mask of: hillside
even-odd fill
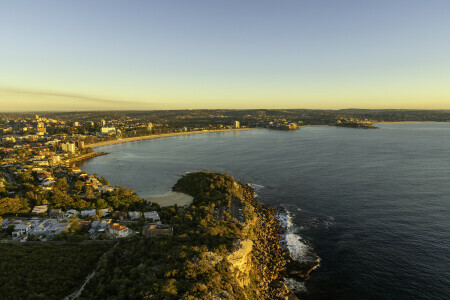
[[[207,172],[198,172],[185,175],[174,185],[173,190],[186,193],[194,197],[193,205],[184,209],[176,207],[161,208],[160,214],[163,222],[174,226],[174,236],[154,237],[135,237],[123,240],[99,262],[97,275],[89,282],[80,299],[135,299],[139,298],[160,299],[279,299],[289,292],[280,282],[286,263],[280,244],[282,230],[278,223],[273,209],[255,203],[253,192],[249,186],[237,183],[230,175]]]

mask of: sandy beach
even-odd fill
[[[212,130],[197,131],[187,132],[181,132],[165,134],[143,136],[127,138],[107,141],[100,142],[86,145],[87,147],[94,148],[110,145],[129,142],[144,140],[149,139],[154,139],[159,138],[176,136],[183,135],[195,134],[206,133],[222,132],[233,131],[254,130],[258,128],[241,128],[239,129],[234,129]]]
[[[189,195],[183,193],[175,192],[170,192],[162,195],[142,197],[146,200],[146,201],[158,203],[161,207],[177,205],[180,206],[187,206],[191,204],[193,199],[193,197]]]

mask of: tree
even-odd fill
[[[107,180],[102,176],[99,180],[103,185],[110,185],[109,181]]]
[[[54,184],[56,188],[57,188],[64,191],[65,189],[66,191],[69,187],[69,184],[67,183],[67,179],[64,177],[60,178],[57,178],[55,184]]]
[[[86,197],[87,199],[91,199],[95,198],[94,191],[93,193],[93,188],[91,186],[87,186],[89,187],[86,187]]]
[[[18,198],[19,197],[13,198],[7,197],[0,200],[0,215],[9,214],[24,213],[28,212],[30,208],[29,209],[28,203],[26,199]]]
[[[73,217],[70,222],[69,224],[70,228],[69,231],[72,233],[79,231],[81,228],[79,220],[77,217]]]
[[[81,180],[77,180],[74,185],[75,187],[78,191],[79,192],[81,192],[82,188],[83,188],[84,184]]]

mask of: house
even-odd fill
[[[91,221],[81,220],[79,222],[80,227],[83,228],[90,228],[91,226]]]
[[[127,214],[126,212],[114,211],[112,214],[113,218],[115,218],[121,220],[124,218],[126,218]]]
[[[31,223],[27,222],[23,222],[16,225],[12,233],[12,236],[16,238],[28,233],[31,228]]]
[[[110,227],[111,225],[112,219],[104,219],[100,221],[99,227],[103,229],[106,229]]]
[[[78,215],[79,213],[80,212],[74,209],[71,209],[67,211],[65,215],[65,217],[66,217],[70,218]]]
[[[30,230],[29,234],[36,235],[34,236],[39,236],[48,235],[50,230],[51,229],[53,225],[57,223],[57,220],[51,219],[46,219],[44,220],[38,224],[34,224],[36,225]]]
[[[104,217],[110,215],[110,209],[106,208],[107,209],[100,209],[99,211],[101,212],[101,216]]]
[[[129,219],[139,219],[142,215],[142,213],[137,211],[131,211],[127,213],[129,214],[127,215],[131,218]]]
[[[113,223],[115,224],[112,224],[108,231],[111,235],[117,238],[124,237],[128,236],[130,233],[130,229],[125,226],[123,226],[117,223]]]
[[[58,222],[51,227],[49,231],[49,235],[55,235],[60,234],[64,231],[68,230],[70,227],[70,225],[66,222]]]
[[[154,223],[159,222],[160,222],[160,218],[157,212],[155,211],[151,211],[149,212],[143,212],[145,220],[146,219],[152,219]]]
[[[152,224],[148,224],[143,227],[143,232],[142,232],[144,236],[150,236],[167,235],[172,236],[173,234],[173,227],[169,226],[170,225]]]
[[[39,206],[35,206],[32,211],[33,214],[39,214],[46,213],[48,209],[48,205],[43,205]]]
[[[96,215],[96,210],[94,209],[90,209],[92,210],[87,210],[81,211],[81,216],[84,217],[91,217],[95,215]]]
[[[59,218],[63,216],[64,216],[64,211],[63,213],[62,209],[51,209],[49,212],[49,216],[52,218]]]

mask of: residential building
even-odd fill
[[[71,209],[67,211],[65,215],[66,217],[70,218],[78,215],[79,213],[80,212],[74,209]]]
[[[141,218],[142,214],[141,212],[135,211],[132,211],[128,212],[128,217],[129,215],[130,219],[137,219]]]
[[[31,228],[31,223],[29,222],[24,222],[16,225],[12,233],[12,236],[16,238],[28,233]]]
[[[43,205],[39,206],[35,206],[32,211],[33,214],[39,214],[46,213],[48,209],[48,205]]]
[[[65,143],[61,145],[62,150],[66,152],[73,153],[77,152],[76,151],[76,148],[74,143]]]
[[[144,218],[147,219],[152,219],[155,223],[160,221],[160,218],[157,212],[155,211],[152,211],[148,212],[143,212]]]
[[[49,212],[49,216],[52,218],[59,218],[63,216],[64,216],[64,212],[60,208],[58,209],[51,209]]]
[[[120,225],[119,223],[115,223],[109,228],[108,232],[113,236],[117,238],[124,237],[128,236],[130,233],[130,231],[128,227]]]
[[[115,127],[102,127],[101,130],[101,134],[108,135],[116,134],[116,130]]]
[[[240,127],[240,122],[239,121],[235,121],[234,127],[237,129],[241,128]]]
[[[168,235],[172,236],[173,234],[173,227],[169,226],[170,225],[152,224],[148,224],[146,225],[145,225],[142,232],[144,236],[151,236],[164,235]]]
[[[81,216],[84,217],[91,217],[95,215],[96,215],[96,210],[94,209],[90,209],[92,210],[87,210],[81,211]]]

